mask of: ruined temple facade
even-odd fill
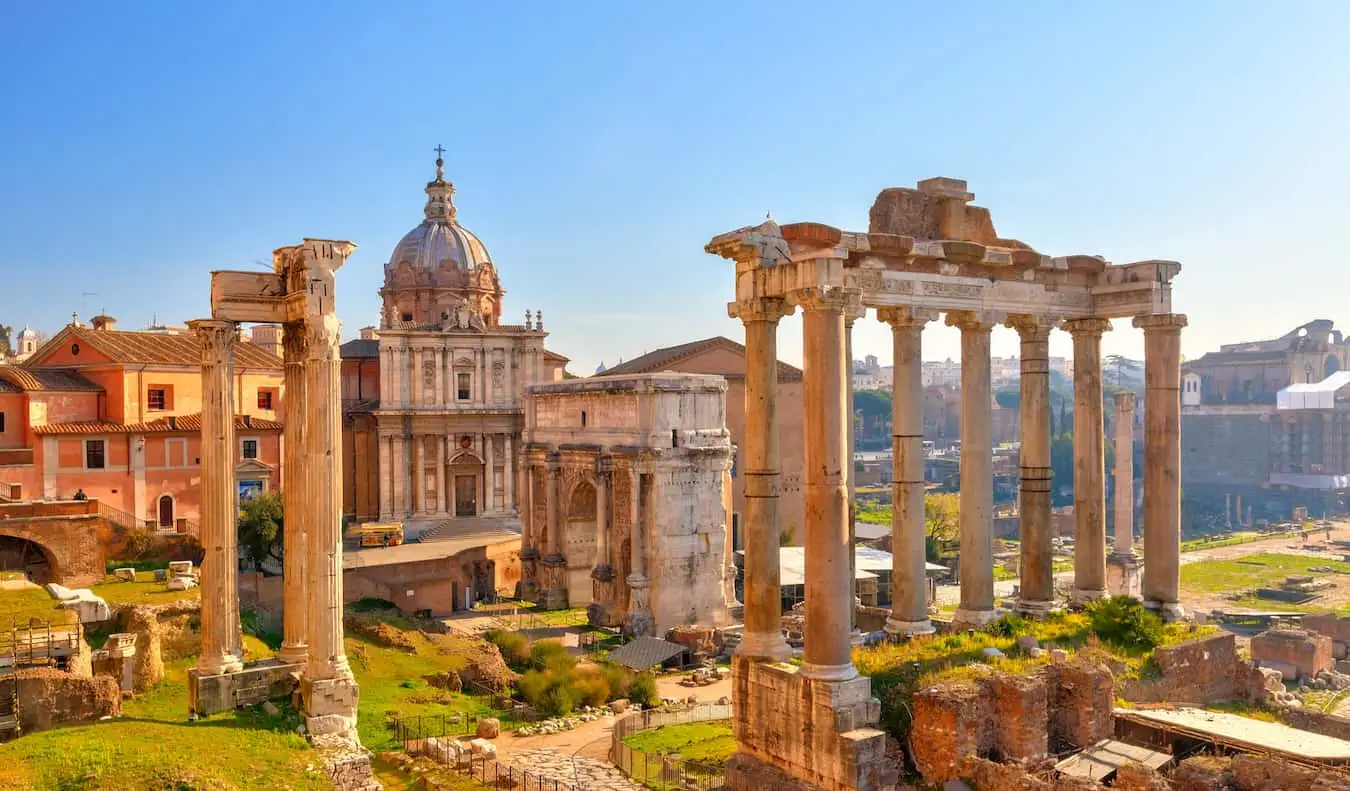
[[[357,521],[404,521],[412,536],[437,525],[468,530],[489,523],[515,524],[520,491],[515,478],[520,463],[524,392],[529,385],[561,379],[566,358],[546,350],[542,312],[526,311],[524,324],[502,324],[503,287],[485,245],[458,221],[453,184],[444,178],[443,160],[437,159],[435,178],[425,186],[424,220],[399,241],[385,267],[380,326],[343,345],[344,456],[344,512]]]
[[[527,402],[522,519],[523,596],[551,608],[587,606],[591,624],[623,627],[632,635],[660,635],[679,625],[723,626],[729,622],[729,515],[731,444],[726,424],[725,379],[711,375],[662,373],[606,376],[531,386]]]
[[[727,766],[727,788],[886,789],[898,781],[878,723],[879,705],[851,660],[854,599],[849,516],[852,484],[849,366],[852,328],[872,309],[891,327],[894,342],[893,433],[892,611],[884,628],[895,636],[932,632],[927,612],[924,515],[922,330],[941,314],[961,332],[960,602],[955,622],[977,627],[995,620],[992,538],[993,459],[990,333],[1003,323],[1019,332],[1022,537],[1018,610],[1034,616],[1057,608],[1052,566],[1049,333],[1061,327],[1071,333],[1074,350],[1075,599],[1106,596],[1104,417],[1100,343],[1113,318],[1129,318],[1145,339],[1145,413],[1142,599],[1168,619],[1179,617],[1181,334],[1187,317],[1171,312],[1171,281],[1181,269],[1177,262],[1155,259],[1116,266],[1094,255],[1052,257],[997,233],[987,209],[970,204],[974,197],[959,179],[937,178],[882,191],[872,207],[867,232],[847,232],[819,223],[778,224],[772,220],[716,236],[705,250],[734,262],[736,287],[728,312],[744,324],[746,341],[745,520],[745,628],[733,667],[736,753]],[[781,474],[776,354],[778,321],[802,310],[805,462],[805,640],[801,665],[784,664],[790,652],[781,632],[778,499]]]

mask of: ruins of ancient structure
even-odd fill
[[[737,752],[727,770],[728,787],[876,788],[894,784],[877,721],[880,708],[851,662],[850,638],[853,595],[849,540],[848,319],[874,309],[892,328],[895,348],[894,425],[893,610],[886,629],[896,635],[930,632],[925,589],[920,352],[923,327],[943,312],[962,337],[960,540],[960,603],[957,624],[982,625],[995,619],[992,546],[990,332],[1004,322],[1021,335],[1021,586],[1017,609],[1032,615],[1055,608],[1051,546],[1048,334],[1059,325],[1071,332],[1075,353],[1075,598],[1088,599],[1106,595],[1104,435],[1100,343],[1112,317],[1130,317],[1145,334],[1146,397],[1143,597],[1168,618],[1179,617],[1180,332],[1187,320],[1171,311],[1171,282],[1181,265],[1167,260],[1114,265],[1097,256],[1047,257],[1019,241],[998,238],[987,209],[973,206],[964,180],[937,178],[881,192],[871,210],[868,232],[847,232],[815,222],[780,226],[771,219],[715,237],[705,249],[735,262],[736,295],[728,310],[746,330],[745,543],[745,633],[734,666]],[[790,653],[780,631],[777,417],[775,387],[777,322],[800,307],[803,312],[806,486],[806,634],[801,667],[780,663]]]
[[[211,318],[189,323],[201,340],[203,389],[201,539],[206,552],[201,575],[201,652],[197,666],[190,671],[190,704],[196,714],[233,706],[241,693],[297,673],[306,731],[318,746],[359,747],[356,726],[358,689],[345,655],[343,629],[339,367],[339,325],[334,306],[334,275],[355,247],[351,242],[307,239],[301,245],[279,248],[274,254],[274,273],[212,272]],[[237,495],[234,479],[233,362],[239,322],[270,322],[284,326],[285,423],[284,634],[279,659],[243,665],[237,591]]]
[[[590,621],[595,625],[622,626],[632,635],[662,635],[676,625],[724,626],[729,620],[727,605],[731,588],[727,530],[731,443],[725,420],[725,379],[711,375],[662,373],[597,377],[529,386],[526,413],[522,556],[524,567],[522,595],[550,607],[587,606]]]

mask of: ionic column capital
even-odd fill
[[[1170,314],[1157,314],[1136,316],[1133,320],[1133,327],[1144,330],[1146,335],[1155,333],[1160,334],[1175,334],[1188,325],[1186,314]]]
[[[917,328],[922,329],[926,324],[939,318],[939,312],[935,310],[908,306],[895,306],[897,307],[878,308],[877,313],[878,320],[891,325],[893,331]]]
[[[1043,342],[1048,341],[1050,331],[1056,328],[1062,323],[1058,317],[1052,317],[1021,314],[1009,315],[1005,325],[1017,331],[1022,342]]]
[[[1099,337],[1106,331],[1111,329],[1111,324],[1108,319],[1093,317],[1065,320],[1062,327],[1073,336],[1095,336]]]
[[[781,297],[760,297],[728,303],[728,315],[732,318],[738,318],[745,324],[756,322],[763,322],[776,323],[783,317],[792,315],[796,308]]]
[[[995,312],[987,311],[951,311],[946,314],[946,326],[956,327],[966,332],[990,333],[995,326],[1004,322],[1006,317]]]
[[[787,298],[792,304],[800,306],[804,312],[838,312],[842,314],[859,293],[856,289],[850,289],[839,286],[814,286],[791,291]]]

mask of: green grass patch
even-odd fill
[[[30,619],[37,618],[55,625],[66,625],[75,623],[77,616],[73,611],[58,609],[56,601],[42,588],[26,588],[21,590],[0,590],[0,630],[8,630],[15,624],[23,626],[28,624]]]
[[[167,582],[155,581],[152,573],[138,571],[135,582],[124,581],[113,577],[106,578],[101,582],[91,586],[91,590],[114,608],[120,605],[151,605],[198,599],[201,591],[196,587],[185,591],[167,591]]]
[[[1222,539],[1210,540],[1204,537],[1183,541],[1180,548],[1180,552],[1188,552],[1233,546],[1271,539],[1298,535],[1298,531],[1279,533],[1262,533],[1255,531],[1240,531]]]
[[[1305,556],[1274,553],[1257,553],[1241,559],[1199,561],[1182,565],[1180,571],[1181,585],[1189,590],[1216,593],[1231,593],[1265,587],[1277,587],[1289,576],[1319,575],[1308,570],[1313,567],[1329,567],[1338,572],[1350,574],[1350,562]],[[1259,606],[1265,607],[1271,604],[1263,600]]]
[[[669,725],[633,734],[624,739],[624,744],[640,752],[662,754],[677,754],[681,759],[711,766],[723,766],[736,749],[731,720],[714,721]]]

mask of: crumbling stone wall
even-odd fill
[[[1120,695],[1131,702],[1142,703],[1165,702],[1203,704],[1215,701],[1243,698],[1249,683],[1250,667],[1241,667],[1234,634],[1222,633],[1155,650],[1153,657],[1161,672],[1161,677],[1151,681],[1125,680],[1121,683]]]
[[[968,683],[935,686],[919,691],[913,697],[914,713],[909,746],[915,765],[927,782],[943,782],[960,777],[961,760],[970,757],[997,757],[1008,760],[1034,760],[1045,756],[1051,748],[1085,747],[1113,734],[1114,682],[1109,668],[1097,662],[1081,659],[1047,665],[1043,671],[1025,677],[994,673]]]
[[[1057,752],[1068,747],[1087,747],[1113,734],[1113,714],[1115,702],[1115,682],[1110,669],[1101,663],[1085,660],[1050,664],[1047,670],[1050,680],[1050,691],[1048,731],[1050,747]]]
[[[121,694],[117,681],[107,676],[78,676],[48,668],[20,671],[16,676],[20,723],[23,732],[42,730],[60,725],[93,721],[108,716],[121,716]]]
[[[161,681],[164,674],[163,661],[190,656],[200,651],[200,602],[193,600],[160,605],[136,605],[120,608],[116,615],[119,631],[134,634],[136,638],[134,677],[135,690],[140,691]]]
[[[1334,666],[1332,638],[1326,635],[1301,629],[1280,628],[1266,631],[1250,639],[1252,659],[1262,665],[1280,670],[1287,680],[1313,676],[1323,670],[1329,670]]]

